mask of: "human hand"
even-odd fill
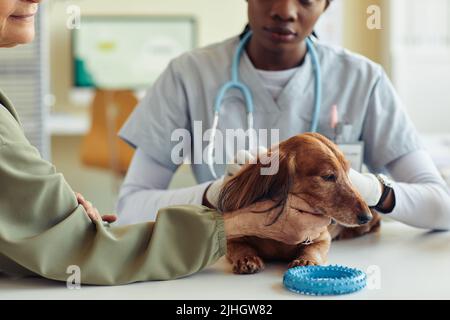
[[[327,230],[327,226],[331,223],[331,218],[314,213],[313,209],[304,201],[300,198],[294,195],[289,195],[284,208],[280,214],[280,208],[274,208],[276,202],[269,200],[259,202],[246,208],[231,212],[227,212],[223,214],[225,221],[225,228],[228,239],[231,239],[246,236],[254,236],[279,241],[291,245],[297,245],[301,243],[309,242],[319,238],[321,234]]]
[[[221,191],[223,186],[235,175],[241,170],[243,166],[247,164],[252,163],[256,160],[257,156],[264,153],[267,153],[267,149],[263,147],[258,147],[257,149],[252,151],[242,150],[238,151],[233,162],[226,165],[225,174],[220,178],[215,181],[210,185],[206,191],[204,196],[205,204],[209,207],[213,208],[217,208],[218,204],[219,195]]]
[[[362,174],[350,168],[349,177],[352,184],[355,188],[361,195],[364,200],[365,200],[366,204],[370,207],[376,206],[380,200],[383,191],[382,186],[380,182],[376,176],[372,174]]]
[[[111,223],[115,222],[117,220],[117,216],[113,215],[105,215],[101,216],[98,210],[93,206],[91,202],[87,201],[80,193],[75,193],[77,198],[78,203],[83,206],[88,216],[91,220],[93,222],[98,221],[102,221],[106,222]]]

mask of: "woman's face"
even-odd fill
[[[38,5],[42,0],[0,0],[0,47],[9,47],[30,42],[33,40],[35,32],[34,19],[38,9]]]
[[[303,42],[305,38],[311,34],[316,23],[321,15],[325,10],[327,6],[327,0],[248,0],[248,8],[249,22],[250,26],[253,31],[253,38],[262,46],[266,49],[272,51],[282,51],[297,48],[299,44]]]

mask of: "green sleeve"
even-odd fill
[[[69,276],[67,272],[69,266],[79,266],[81,273],[81,282],[86,284],[115,285],[140,281],[172,279],[192,274],[213,263],[226,253],[226,244],[223,218],[215,211],[202,206],[186,206],[170,207],[159,211],[156,222],[152,222],[120,227],[106,227],[100,222],[92,223],[83,208],[78,205],[74,193],[65,181],[62,175],[57,173],[52,165],[41,158],[37,150],[25,140],[19,126],[7,127],[0,111],[0,270],[13,269],[20,274],[25,270],[44,277],[65,282]]]

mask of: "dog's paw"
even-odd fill
[[[256,256],[247,256],[236,260],[233,264],[233,272],[236,274],[252,274],[257,273],[263,270],[264,268],[264,263],[260,257]]]
[[[321,264],[319,263],[313,259],[303,258],[298,258],[294,260],[288,265],[288,268],[292,268],[300,266],[313,266]]]

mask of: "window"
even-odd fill
[[[408,111],[421,133],[450,133],[450,0],[435,0],[431,1],[415,0],[395,0],[389,2],[391,15],[390,19],[392,79]]]
[[[43,30],[43,20],[45,5],[40,10],[37,20],[36,37],[33,43],[5,50],[0,50],[0,88],[8,97],[13,103],[20,117],[26,136],[33,145],[38,148],[44,158],[50,158],[50,139],[45,126],[45,120],[47,117],[47,108],[45,103],[48,91],[48,66],[45,36]]]

